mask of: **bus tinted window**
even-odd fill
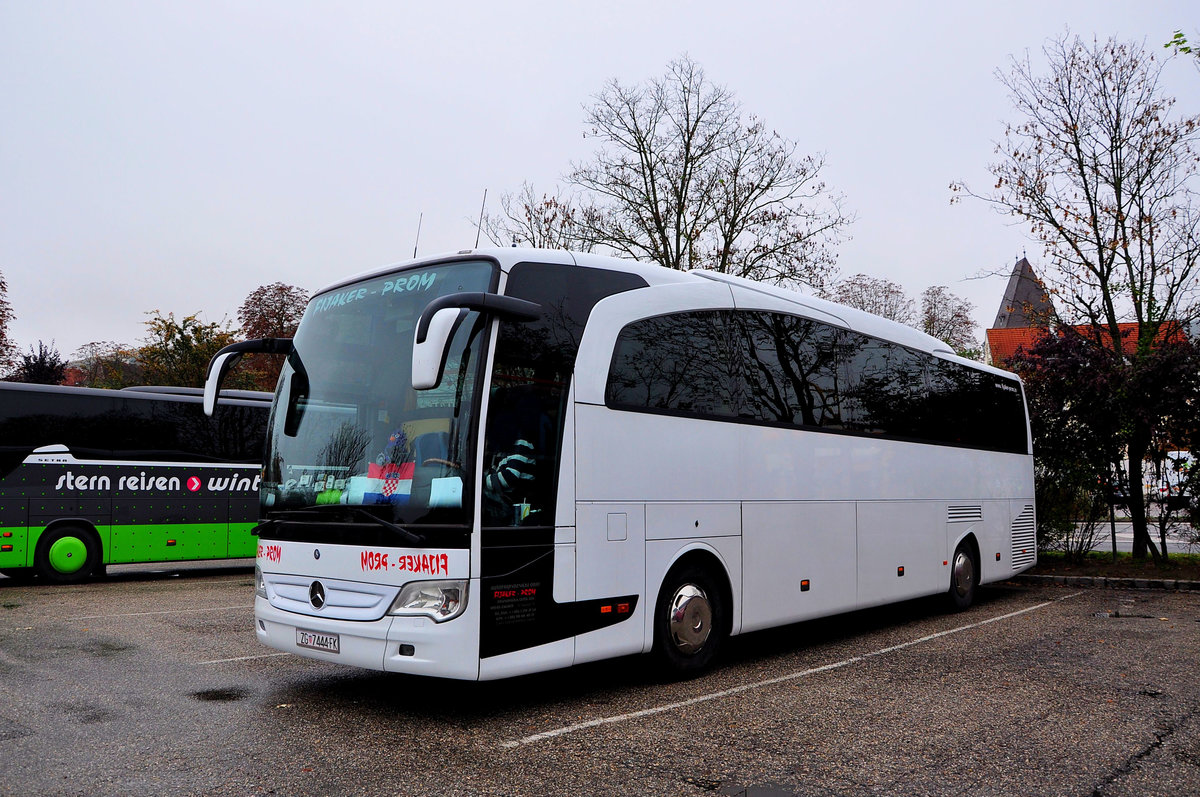
[[[1017,382],[944,361],[935,360],[930,363],[929,378],[931,391],[928,434],[941,442],[1018,453],[1027,453],[1023,405]]]
[[[1028,452],[1023,401],[1017,381],[934,357],[900,345],[797,316],[756,311],[710,311],[673,314],[637,321],[621,330],[607,384],[607,404],[614,407],[668,411],[713,418],[779,424],[1023,454]]]
[[[254,407],[227,401],[219,404],[214,420],[203,415],[200,398],[64,388],[49,390],[6,389],[0,392],[0,440],[20,458],[36,448],[54,444],[66,445],[77,458],[98,459],[181,461],[199,460],[257,463],[261,460],[266,403]]]
[[[927,414],[928,398],[925,369],[929,356],[898,345],[888,344],[888,356],[886,394],[880,401],[878,412],[886,434],[897,437],[912,439],[922,438]]]
[[[742,417],[760,421],[841,429],[837,390],[836,358],[839,334],[835,328],[807,319],[777,313],[745,312],[737,314],[741,336],[741,352],[745,390]]]
[[[632,323],[622,330],[617,342],[607,388],[607,401],[610,405],[665,411],[716,418],[735,418],[738,414],[735,397],[734,348],[725,311],[708,311],[655,317]]]
[[[887,434],[886,421],[890,410],[888,403],[891,390],[888,362],[889,344],[855,333],[843,333],[839,369],[840,403],[845,429],[862,433],[875,434]]]

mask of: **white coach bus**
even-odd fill
[[[679,674],[702,670],[730,635],[941,592],[953,606],[966,608],[980,584],[1004,579],[1035,564],[1033,460],[1022,387],[1016,376],[956,357],[945,344],[912,328],[794,292],[716,273],[676,271],[602,256],[497,248],[406,262],[337,283],[313,297],[293,340],[248,341],[221,352],[209,367],[208,407],[223,375],[243,351],[286,353],[272,411],[262,480],[255,609],[257,636],[267,646],[317,659],[375,669],[465,679],[492,679],[651,650]]]

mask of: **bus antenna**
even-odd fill
[[[477,225],[477,234],[475,242],[475,248],[478,248],[484,214],[486,206],[487,189],[485,188],[481,205],[481,210],[478,224]]]
[[[417,247],[419,243],[419,237],[422,223],[423,219],[423,212],[421,212],[419,216],[418,227],[414,243],[413,258],[415,259],[417,256]]]

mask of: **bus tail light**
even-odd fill
[[[468,581],[462,580],[451,581],[427,581],[411,582],[405,585],[387,614],[402,616],[426,616],[439,623],[452,619],[462,613],[466,605]]]

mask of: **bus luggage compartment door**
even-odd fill
[[[635,605],[630,607],[629,616],[610,626],[582,634],[576,640],[575,662],[580,663],[613,656],[641,652],[645,643],[643,613],[647,609],[643,594],[645,579],[645,507],[640,504],[578,503],[577,508],[576,553],[576,601],[580,603],[597,600],[637,597]]]

